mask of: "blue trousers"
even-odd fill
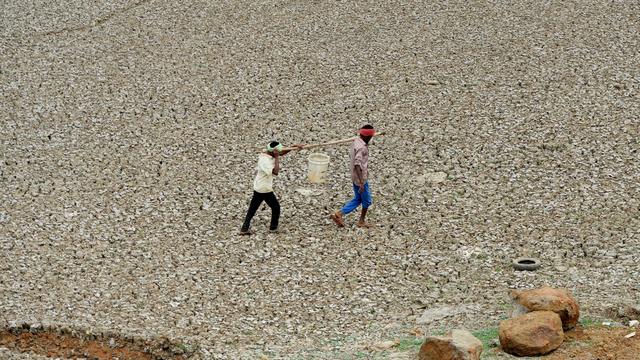
[[[354,211],[358,206],[362,205],[363,208],[366,209],[370,207],[372,203],[372,198],[368,182],[364,183],[364,191],[361,195],[359,192],[359,186],[353,183],[354,198],[345,204],[341,211],[345,215],[350,213]]]

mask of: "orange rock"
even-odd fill
[[[499,335],[500,343],[503,350],[508,353],[519,356],[529,356],[542,355],[550,352],[558,348],[562,343],[564,339],[564,334],[560,317],[557,313],[550,311],[536,311],[514,318],[500,322]]]
[[[579,306],[573,297],[567,290],[548,287],[542,287],[542,288],[525,291],[514,291],[512,295],[515,301],[531,311],[552,311],[558,314],[561,318],[564,330],[572,329],[577,323],[579,319]]]
[[[465,330],[456,329],[451,331],[444,337],[427,337],[420,349],[418,360],[440,360],[444,359],[451,360],[479,360],[482,350],[482,343],[469,332]]]

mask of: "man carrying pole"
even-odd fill
[[[273,191],[273,175],[278,176],[280,169],[279,156],[289,153],[291,149],[283,149],[283,145],[276,141],[273,141],[267,145],[266,152],[260,153],[257,166],[257,173],[254,182],[254,192],[244,222],[240,231],[240,235],[249,235],[253,232],[249,231],[251,221],[263,201],[265,201],[272,211],[270,227],[270,232],[277,232],[280,213],[280,205]],[[303,145],[296,144],[293,149],[298,150],[302,149]]]
[[[368,143],[375,134],[374,126],[366,125],[359,130],[359,137],[354,140],[350,149],[350,159],[351,179],[353,184],[354,198],[343,206],[343,208],[330,215],[330,217],[338,227],[344,227],[343,216],[352,212],[359,206],[362,205],[362,209],[360,218],[357,224],[358,227],[368,228],[371,225],[365,221],[368,208],[372,205],[372,198],[368,182]]]

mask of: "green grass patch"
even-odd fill
[[[602,321],[596,319],[590,318],[582,318],[579,320],[579,324],[583,327],[595,327],[602,326]]]
[[[497,351],[498,351],[496,347],[491,347],[491,340],[499,338],[499,328],[494,327],[477,330],[472,332],[473,335],[481,341],[483,346],[483,350],[481,355],[481,359],[494,359]]]
[[[401,339],[399,344],[396,347],[397,351],[403,352],[411,350],[414,350],[418,348],[423,344],[425,339],[423,338],[407,338],[405,339]]]
[[[497,326],[492,328],[488,328],[482,329],[472,332],[473,335],[481,341],[485,350],[491,348],[491,343],[490,345],[491,340],[498,338],[498,330]]]

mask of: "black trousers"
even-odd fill
[[[264,200],[272,211],[271,221],[270,226],[270,230],[275,230],[278,228],[278,224],[280,215],[280,206],[278,200],[273,192],[265,193],[259,193],[254,191],[246,217],[241,230],[244,231],[248,231],[250,227],[251,220],[255,215],[259,207]]]

